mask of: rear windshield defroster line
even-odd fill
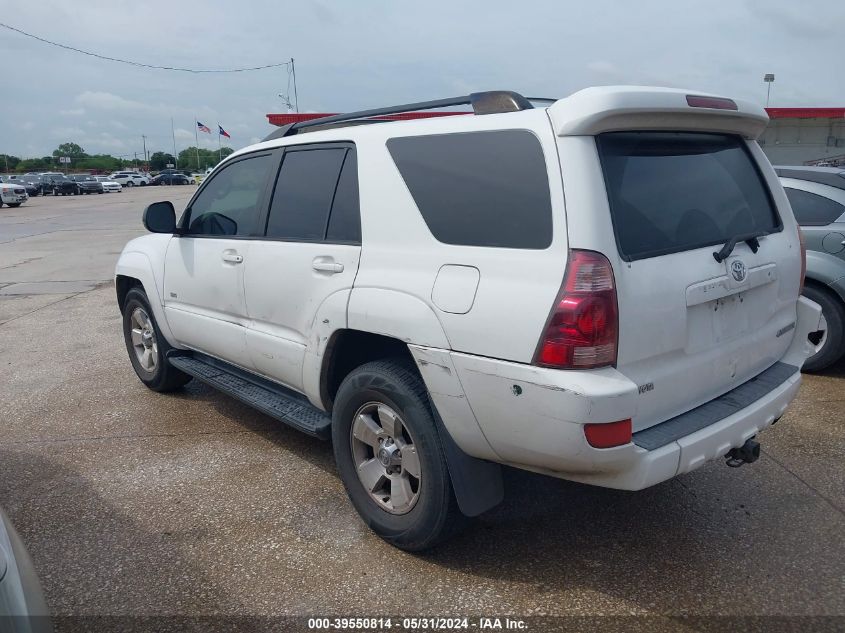
[[[597,145],[606,185],[617,246],[623,259],[632,261],[725,243],[734,236],[753,233],[768,234],[782,230],[782,225],[767,187],[744,141],[738,136],[708,133],[674,132],[612,132],[597,136]]]

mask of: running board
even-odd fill
[[[239,400],[252,407],[309,435],[323,439],[329,439],[331,434],[331,417],[311,404],[304,396],[246,371],[219,360],[198,353],[189,355],[180,351],[169,355],[167,359],[171,365],[216,389]]]

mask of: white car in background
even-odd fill
[[[5,204],[11,207],[17,207],[28,199],[27,193],[23,183],[7,182],[0,181],[0,208]]]
[[[106,176],[95,176],[95,178],[98,182],[102,183],[104,192],[108,193],[111,192],[122,192],[122,185],[118,182],[110,177]]]
[[[109,177],[111,180],[115,181],[124,187],[145,186],[149,184],[150,180],[148,176],[135,172],[124,171],[112,173]]]

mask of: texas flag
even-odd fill
[[[210,128],[198,121],[197,122],[197,126],[199,131],[210,134],[211,133]]]
[[[219,131],[219,135],[227,138],[231,138],[229,134],[218,124]]]

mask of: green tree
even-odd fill
[[[72,142],[66,142],[59,145],[57,149],[53,151],[53,157],[67,156],[74,158],[82,158],[86,156],[85,152],[81,146]]]
[[[150,157],[150,169],[157,171],[167,168],[168,164],[175,164],[175,158],[170,154],[158,151],[160,152],[154,152]]]
[[[202,170],[215,165],[223,158],[229,156],[234,150],[228,147],[224,147],[220,150],[200,149],[198,151],[196,147],[189,147],[180,152],[178,156],[178,165],[180,169]]]
[[[99,154],[76,159],[71,166],[74,169],[104,171],[116,171],[122,169],[122,160],[106,154]]]
[[[21,160],[19,157],[5,154],[0,154],[0,169],[3,169],[5,171],[14,171],[17,167]]]
[[[41,158],[23,159],[18,165],[17,170],[21,172],[54,170],[56,167],[55,159],[51,156],[46,156]]]

